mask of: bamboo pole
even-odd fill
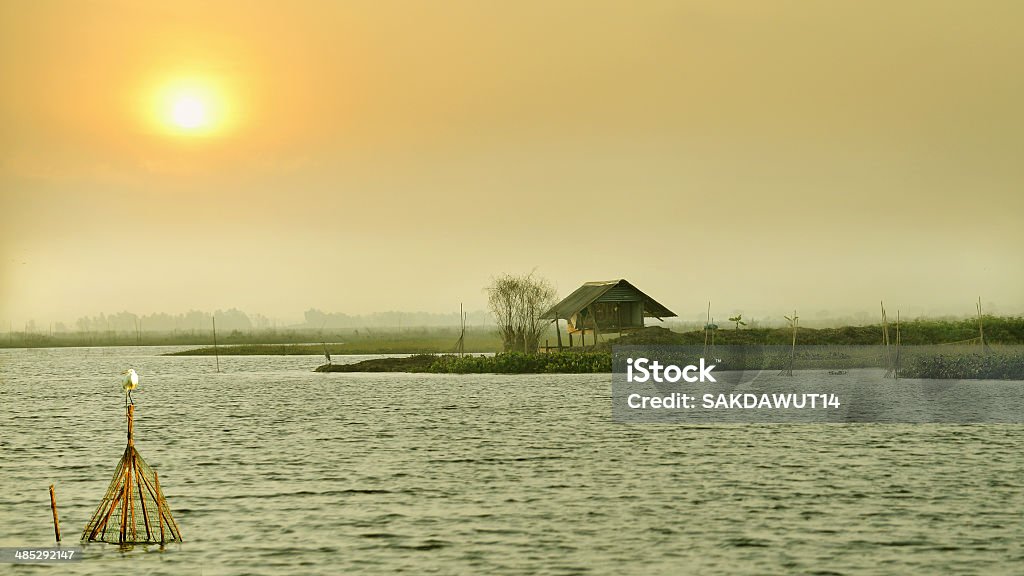
[[[172,539],[177,538],[178,541],[182,541],[181,532],[171,514],[168,506],[160,491],[158,474],[154,469],[154,477],[155,487],[150,485],[147,479],[143,475],[143,480],[146,484],[147,488],[153,496],[157,503],[158,511],[158,517],[161,523],[161,543],[164,543],[164,534],[163,525],[166,521],[167,530],[170,531]]]
[[[159,480],[157,472],[154,469],[154,478],[157,494],[161,501],[159,506],[160,510],[170,510],[159,488]],[[182,541],[180,530],[177,525],[172,516],[168,513],[167,517],[168,523],[168,527],[172,529],[172,536],[176,536],[179,541]]]
[[[126,531],[128,523],[129,507],[129,503],[131,500],[130,465],[125,467],[124,478],[124,490],[122,491],[121,512],[119,536],[119,542],[122,543],[126,542]],[[128,458],[130,463],[131,456]]]
[[[130,518],[134,529],[134,511],[133,500],[131,496],[131,478],[135,456],[133,427],[134,405],[127,406],[127,424],[128,428],[127,437],[127,447],[125,456],[124,479],[124,488],[123,492],[120,534],[120,542],[125,543],[127,526]]]
[[[54,523],[55,539],[58,544],[61,540],[58,515],[56,506],[54,485],[52,483],[49,487],[49,491],[53,521]]]
[[[880,302],[882,319],[883,337],[883,345],[885,346],[886,362],[886,372],[885,377],[887,378],[891,376],[893,371],[893,362],[892,353],[890,349],[890,341],[888,327],[887,315],[884,306],[884,302]]]
[[[896,334],[896,351],[894,367],[894,379],[900,379],[901,363],[901,346],[900,323],[900,311],[897,309]]]
[[[161,505],[161,500],[158,495],[158,489],[155,490],[149,483],[145,476],[142,476],[143,483],[155,501],[157,508],[157,512],[160,534],[160,543],[164,545],[165,541],[164,520]],[[154,469],[154,479],[157,483],[158,487],[158,480],[156,471]]]
[[[707,316],[706,323],[704,329],[704,342],[703,357],[707,358],[708,342],[708,332],[710,329],[709,327],[711,322],[710,311],[711,307],[711,303],[709,300],[708,305]]]
[[[126,492],[128,497],[129,511],[129,523],[131,542],[134,542],[138,541],[137,527],[135,515],[134,499],[132,495],[131,485]],[[133,449],[132,462],[129,468],[129,475],[128,479],[130,483],[133,482],[133,473],[137,471],[136,460],[138,458],[138,454]]]
[[[134,409],[134,405],[129,405],[127,408],[127,443],[129,447],[133,447],[134,445],[133,425]]]
[[[146,532],[146,540],[147,542],[151,540],[151,530],[145,498],[143,491],[143,487],[141,479],[141,473],[137,467],[136,470],[136,480],[137,490],[139,495]]]
[[[216,372],[219,373],[219,355],[216,336],[216,329],[215,316],[212,316],[213,328],[213,336],[215,356],[216,366]]]
[[[798,319],[796,311],[794,309],[792,325],[793,324],[792,342],[791,357],[791,368],[795,357],[795,348],[797,335]]]
[[[104,532],[111,516],[117,508],[118,501],[121,500],[124,486],[121,483],[118,487],[117,495],[110,500],[110,507],[102,522],[96,525],[90,535],[89,540],[94,540],[97,532]]]
[[[985,344],[983,328],[983,315],[982,310],[981,299],[979,296],[977,305],[978,319],[979,333],[979,337],[981,345],[984,350]]]

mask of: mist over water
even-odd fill
[[[71,546],[100,500],[124,446],[123,402],[116,374],[132,365],[142,380],[135,394],[137,447],[155,470],[186,541],[167,548],[88,545],[83,563],[65,566],[61,573],[106,574],[130,571],[154,574],[309,574],[418,572],[519,574],[530,573],[634,574],[696,572],[707,574],[820,573],[1015,573],[1024,559],[1022,425],[778,425],[692,426],[624,425],[611,422],[608,376],[479,376],[311,373],[319,357],[224,357],[217,375],[212,358],[156,356],[166,348],[99,348],[0,352],[0,424],[0,546],[43,546],[53,543],[47,486],[55,483],[65,543]],[[38,570],[12,564],[4,572],[33,574]]]

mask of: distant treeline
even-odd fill
[[[180,314],[159,313],[140,315],[126,311],[115,313],[81,317],[71,325],[59,322],[43,326],[31,321],[16,331],[28,334],[58,334],[74,332],[91,333],[184,332],[201,332],[211,330],[214,316],[219,330],[225,333],[233,331],[247,332],[255,330],[288,329],[299,331],[343,328],[354,329],[369,329],[419,327],[447,327],[460,325],[459,312],[442,314],[422,312],[382,312],[365,315],[350,315],[342,313],[326,313],[316,309],[306,310],[303,323],[284,325],[260,314],[249,314],[234,308],[212,312],[193,310]],[[481,311],[467,313],[467,325],[476,327],[494,324],[488,313]]]
[[[945,344],[961,342],[979,337],[978,319],[946,320],[919,319],[900,323],[900,341],[906,345]],[[882,343],[883,327],[879,325],[849,326],[835,328],[797,328],[797,343],[805,345],[876,345]],[[788,328],[737,329],[724,327],[714,330],[714,343],[723,345],[742,344],[784,345],[792,342],[792,330]],[[606,344],[656,344],[703,345],[706,337],[704,330],[696,330],[682,333],[672,332],[656,327],[649,327],[643,331],[625,336],[619,343],[613,340]],[[994,344],[1024,344],[1024,317],[983,316],[984,341]],[[895,342],[896,326],[890,323],[889,330],[890,341]]]
[[[356,327],[332,326],[322,320],[317,325],[282,328],[253,326],[249,317],[237,310],[217,311],[217,338],[220,345],[292,344],[325,342],[340,345],[335,353],[424,353],[450,351],[458,339],[460,329],[454,326],[426,326],[411,324],[401,327],[375,327],[367,324]],[[126,313],[79,321],[85,329],[70,331],[12,331],[0,338],[0,347],[120,346],[125,345],[209,345],[213,343],[210,315],[202,312],[191,312],[180,316],[158,315],[139,317]],[[977,319],[947,320],[918,319],[901,323],[900,339],[904,345],[948,344],[975,339],[979,335]],[[876,345],[882,343],[882,326],[871,325],[834,328],[798,328],[796,341],[800,345]],[[615,344],[653,344],[704,345],[705,331],[674,332],[658,326],[651,326],[617,340],[617,334],[602,334],[600,347],[609,348]],[[792,331],[787,328],[736,329],[731,327],[714,330],[715,344],[785,345],[791,343]],[[985,341],[991,344],[1024,344],[1024,317],[985,316],[983,320]],[[502,348],[493,324],[467,324],[467,342],[472,339],[475,351],[497,352]],[[555,345],[557,340],[552,323],[540,344]],[[176,328],[156,331],[155,323],[162,318]],[[390,312],[372,316],[382,322],[394,320]],[[895,342],[895,325],[889,325],[890,340]],[[141,322],[142,329],[132,328],[133,318]],[[309,314],[306,321],[321,319],[317,314]],[[592,346],[593,333],[587,334],[587,346]],[[403,318],[418,318],[413,314],[403,314]],[[563,332],[563,344],[569,343]],[[266,319],[257,315],[263,324]]]
[[[380,312],[367,315],[350,315],[342,313],[327,313],[314,308],[304,312],[304,327],[316,329],[322,328],[359,328],[448,327],[461,325],[458,311],[443,314],[422,312],[402,312],[394,311]],[[493,326],[494,322],[489,313],[484,311],[467,312],[466,326]]]
[[[231,349],[250,350],[235,353],[246,354],[293,354],[295,345],[326,342],[332,354],[396,353],[453,351],[461,333],[458,327],[413,327],[397,329],[381,329],[365,327],[349,329],[283,329],[223,330],[218,316],[217,329],[217,343],[221,346],[222,354]],[[208,346],[213,344],[212,328],[161,332],[93,331],[54,333],[13,332],[0,336],[0,348],[25,348],[97,346]],[[470,327],[466,330],[466,350],[484,352],[500,349],[501,341],[492,327]],[[318,343],[312,353],[322,353],[322,348]],[[258,348],[264,345],[272,345],[278,348]],[[214,354],[210,346],[209,353]]]
[[[299,343],[253,343],[241,344],[230,339],[218,340],[221,345],[215,350],[211,345],[167,354],[177,356],[212,356],[217,353],[223,356],[234,355],[242,356],[253,355],[322,355],[326,352],[332,356],[372,354],[406,354],[410,353],[427,354],[454,352],[461,332],[455,328],[418,328],[403,330],[399,332],[362,332],[362,336],[355,338],[345,338],[343,342],[331,340],[315,345],[315,333]],[[501,340],[493,329],[467,329],[464,344],[464,351],[473,353],[492,352],[501,348]]]

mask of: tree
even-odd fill
[[[556,290],[548,280],[536,276],[532,273],[524,275],[506,274],[494,279],[486,289],[488,296],[488,303],[503,341],[504,351],[535,352],[539,345],[540,337],[547,323],[539,317],[554,305],[557,294]]]
[[[736,316],[728,318],[729,321],[735,323],[736,327],[735,329],[738,330],[740,325],[746,326],[747,324],[742,321],[742,314],[737,314]]]

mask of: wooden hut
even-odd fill
[[[600,334],[615,333],[620,334],[641,329],[645,326],[645,318],[655,318],[660,321],[664,318],[673,317],[677,315],[624,279],[606,281],[587,282],[542,315],[541,318],[555,321],[566,320],[566,329],[570,336],[570,343],[573,334],[580,334],[581,342],[585,342],[587,330],[593,333],[595,342]],[[561,346],[561,334],[559,325],[559,346]]]

